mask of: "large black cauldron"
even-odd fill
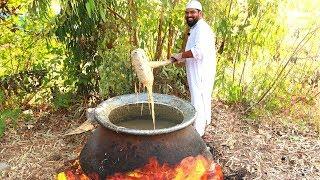
[[[188,102],[173,96],[158,94],[153,94],[155,103],[156,122],[162,119],[170,121],[177,125],[163,129],[145,130],[133,129],[117,126],[119,122],[146,116],[150,116],[146,94],[131,94],[112,98],[101,103],[95,110],[95,118],[102,125],[96,129],[84,147],[80,155],[80,164],[83,170],[87,174],[98,174],[100,179],[103,179],[118,172],[127,172],[144,166],[148,161],[150,157],[156,157],[160,164],[167,163],[171,165],[177,164],[186,157],[190,156],[203,155],[209,159],[212,157],[204,142],[192,125],[195,118],[196,112],[193,106]]]

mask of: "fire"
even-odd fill
[[[140,179],[147,180],[194,180],[198,179],[201,180],[223,180],[223,175],[221,167],[217,164],[209,161],[199,154],[197,157],[188,157],[184,159],[176,166],[172,167],[167,164],[160,165],[156,158],[150,158],[148,164],[141,168],[132,171],[127,173],[116,173],[115,175],[107,177],[108,180],[136,180]],[[74,171],[71,170],[60,173],[57,176],[57,180],[85,180],[98,179],[98,176],[89,175],[87,176],[82,173],[80,166],[78,166],[79,168]]]

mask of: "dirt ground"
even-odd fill
[[[230,179],[320,179],[320,140],[319,135],[306,125],[303,129],[293,123],[279,123],[281,117],[275,117],[265,120],[255,121],[251,121],[241,117],[235,108],[230,108],[222,103],[216,102],[213,107],[213,118],[212,125],[208,126],[204,139],[213,152],[215,161],[221,165],[226,176]],[[90,136],[91,132],[87,132],[79,135],[67,136],[62,136],[69,130],[77,127],[86,120],[83,115],[79,117],[63,112],[57,112],[57,113],[44,115],[32,122],[18,122],[16,128],[12,127],[7,128],[4,136],[0,141],[0,179],[21,179],[25,180],[30,179],[55,179],[55,175],[63,170],[68,164],[77,158],[87,138]]]

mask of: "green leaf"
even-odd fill
[[[5,119],[4,119],[0,117],[0,139],[2,137],[5,129]]]
[[[0,92],[0,104],[4,103],[5,99],[5,96],[3,91],[1,89]]]
[[[87,12],[90,18],[91,18],[92,14],[91,15],[91,10],[90,3],[88,2],[85,4]]]
[[[89,2],[91,10],[94,10],[95,9],[95,5],[93,0],[89,0]]]
[[[106,14],[105,10],[101,7],[99,8],[101,19],[102,17],[103,22],[106,22]]]

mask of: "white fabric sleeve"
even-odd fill
[[[197,60],[202,60],[206,51],[208,41],[207,37],[208,39],[210,35],[209,32],[207,32],[206,28],[200,27],[201,28],[197,29],[198,32],[196,33],[195,40],[195,45],[190,49],[192,53],[194,58]]]
[[[202,52],[201,54],[201,49],[197,46],[195,46],[190,49],[192,53],[194,58],[197,60],[201,60],[203,56]]]

